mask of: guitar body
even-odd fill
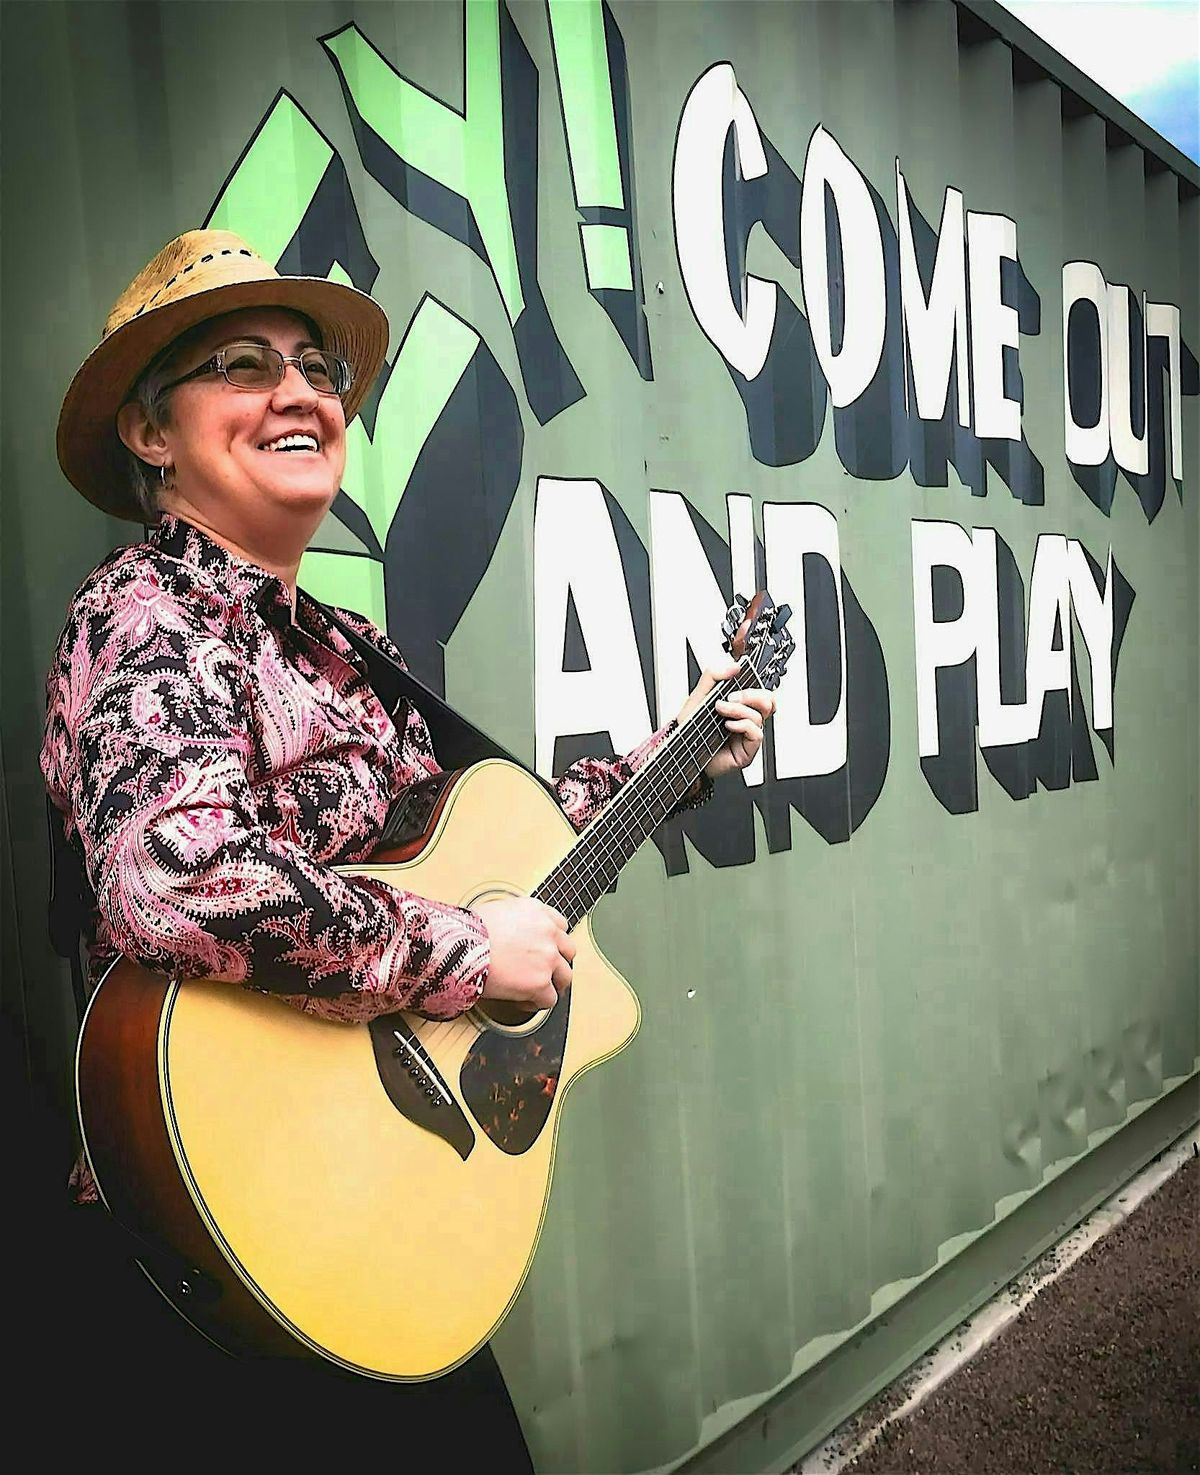
[[[512,1025],[472,1012],[453,1021],[431,1021],[403,1012],[365,1026],[322,1022],[267,997],[228,984],[166,981],[125,961],[112,968],[93,996],[81,1034],[76,1075],[85,1146],[105,1202],[130,1229],[177,1252],[181,1269],[163,1273],[149,1255],[142,1265],[177,1308],[207,1334],[232,1350],[319,1356],[378,1379],[417,1380],[437,1376],[464,1360],[490,1337],[513,1302],[530,1268],[545,1213],[562,1098],[575,1076],[628,1044],[640,1020],[637,998],[597,949],[586,916],[575,929],[574,979],[554,1009]],[[424,832],[406,850],[343,869],[458,906],[531,890],[571,849],[576,834],[544,788],[515,765],[490,759],[450,779]]]

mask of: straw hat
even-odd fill
[[[184,331],[215,316],[245,308],[280,307],[305,315],[318,327],[324,347],[346,359],[354,368],[354,382],[344,404],[347,422],[357,412],[385,357],[389,325],[380,305],[359,290],[320,278],[284,276],[236,235],[224,230],[193,230],[169,242],[135,278],[117,300],[106,321],[100,342],[75,374],[62,405],[57,432],[57,454],[64,474],[87,499],[106,512],[139,522],[143,516],[128,486],[128,455],[115,429],[116,415],[144,368]]]

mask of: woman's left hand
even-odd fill
[[[717,701],[715,709],[724,720],[729,737],[707,765],[705,771],[711,779],[723,773],[744,768],[753,761],[763,743],[763,722],[775,712],[776,704],[774,695],[764,689],[754,688],[731,693],[729,700]],[[677,720],[681,727],[703,703],[705,698],[715,685],[736,675],[739,668],[736,662],[704,672],[680,712]]]

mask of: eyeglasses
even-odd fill
[[[297,356],[284,355],[274,348],[253,342],[239,342],[225,346],[204,363],[158,390],[156,398],[185,382],[210,373],[220,373],[234,387],[250,390],[272,389],[282,381],[286,364],[295,364],[309,385],[320,394],[344,397],[353,385],[354,371],[350,363],[341,357],[317,348],[306,348]]]

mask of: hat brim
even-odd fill
[[[373,299],[355,288],[321,278],[282,276],[217,285],[147,311],[113,331],[91,353],[74,376],[63,402],[56,435],[59,464],[72,485],[97,507],[109,514],[140,523],[145,518],[129,484],[128,453],[116,431],[116,416],[142,371],[182,333],[214,317],[246,308],[283,308],[308,317],[321,333],[322,346],[346,359],[354,368],[354,382],[344,402],[347,423],[357,413],[386,356],[389,329],[385,312]]]

